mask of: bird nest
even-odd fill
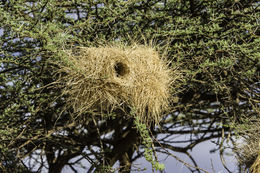
[[[173,70],[169,68],[168,62],[163,58],[161,58],[158,52],[154,48],[147,46],[133,45],[135,46],[111,46],[89,47],[81,47],[74,51],[70,50],[64,51],[67,55],[66,63],[59,64],[60,69],[59,72],[65,74],[59,80],[64,83],[63,95],[68,95],[67,106],[72,107],[74,111],[78,114],[89,112],[102,114],[106,113],[110,113],[117,109],[121,109],[129,116],[138,116],[140,120],[146,123],[150,123],[153,122],[158,123],[162,115],[162,112],[168,109],[169,101],[171,94],[171,83],[178,77],[177,72],[174,78],[172,74]],[[129,108],[133,111],[130,113]]]
[[[251,170],[248,172],[255,173],[259,173],[260,171],[260,124],[259,117],[253,118],[255,117],[250,117],[250,119],[247,118],[247,123],[242,125],[242,128],[238,128],[241,136],[243,140],[242,144],[238,145],[237,150],[236,148],[237,158],[241,166],[245,168]]]

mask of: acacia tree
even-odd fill
[[[130,172],[132,162],[143,154],[143,150],[135,150],[144,144],[139,136],[132,119],[112,116],[100,120],[99,117],[83,116],[72,118],[73,109],[63,110],[66,100],[66,96],[60,97],[63,88],[47,87],[58,79],[57,68],[55,61],[60,61],[64,55],[60,49],[69,49],[74,46],[95,46],[102,42],[112,42],[120,40],[125,43],[129,43],[133,40],[138,40],[142,45],[153,39],[155,44],[168,47],[167,56],[173,65],[178,64],[179,68],[183,75],[183,79],[179,81],[179,91],[171,105],[172,109],[161,123],[161,129],[150,127],[150,131],[154,138],[154,151],[161,152],[166,148],[176,151],[185,152],[201,141],[221,136],[223,131],[228,130],[235,123],[242,123],[243,117],[259,116],[259,2],[255,0],[211,0],[207,1],[197,0],[152,0],[116,1],[112,0],[82,1],[62,1],[54,0],[32,1],[22,0],[18,1],[2,0],[0,7],[0,64],[0,141],[0,167],[3,172],[18,172],[44,170],[51,172],[61,172],[62,168],[67,165],[76,172],[75,166],[84,159],[90,163],[90,167],[85,167],[88,171],[105,172],[118,161],[120,162],[119,171],[124,172]],[[195,136],[190,145],[180,148],[173,146],[169,136],[176,133],[176,127],[183,128],[182,133],[189,133],[204,134],[207,130],[211,135]],[[163,138],[159,138],[159,134],[170,134]],[[182,125],[186,123],[190,126],[188,130]],[[203,120],[196,124],[193,120]]]

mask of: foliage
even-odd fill
[[[147,128],[146,124],[142,123],[138,116],[136,117],[134,121],[134,123],[137,129],[140,134],[142,140],[142,144],[143,144],[145,148],[144,155],[145,159],[152,164],[152,167],[156,170],[163,170],[165,166],[163,165],[165,164],[160,164],[158,161],[153,158],[153,141],[151,137]]]
[[[114,111],[123,116],[115,118],[107,118],[105,124],[103,118],[72,117],[73,109],[63,109],[66,102],[67,96],[60,97],[62,90],[48,86],[59,78],[55,61],[67,59],[61,50],[77,46],[95,46],[102,42],[114,42],[119,40],[128,44],[133,40],[137,40],[141,44],[145,44],[151,40],[157,45],[168,47],[166,57],[174,64],[178,63],[184,79],[178,83],[178,91],[172,104],[170,114],[172,122],[177,121],[176,115],[183,115],[189,120],[187,124],[192,124],[197,117],[213,117],[217,119],[221,116],[221,124],[227,124],[231,122],[240,123],[243,117],[258,117],[259,111],[259,72],[260,68],[259,55],[259,2],[255,0],[186,0],[170,0],[166,1],[156,0],[141,0],[125,1],[105,0],[85,1],[81,0],[73,1],[44,0],[40,1],[14,0],[1,0],[0,5],[0,113],[0,168],[5,172],[18,172],[25,169],[32,171],[47,169],[51,172],[60,172],[65,165],[74,166],[68,161],[78,156],[86,158],[91,164],[90,171],[101,165],[106,166],[113,166],[118,159],[122,167],[131,168],[131,157],[134,152],[132,146],[141,144],[136,131],[132,129],[133,120],[124,116],[124,112],[118,110]],[[33,156],[40,152],[40,160],[34,159],[38,166],[25,166],[20,162],[26,159],[34,160]],[[113,132],[112,138],[106,139],[104,135]],[[124,144],[123,148],[118,145],[118,141]],[[100,150],[93,150],[94,145]],[[111,140],[116,139],[117,143]]]

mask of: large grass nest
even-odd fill
[[[250,137],[250,140],[249,138],[245,139],[244,143],[237,149],[237,153],[239,153],[239,155],[237,155],[238,160],[241,166],[245,168],[246,169],[250,169],[250,172],[255,173],[259,173],[260,171],[260,150],[259,146],[260,142],[259,139],[255,140],[252,140],[254,139]]]
[[[249,169],[251,173],[260,173],[260,120],[256,119],[253,120],[253,121],[248,124],[243,128],[240,131],[241,135],[243,138],[243,142],[241,145],[240,144],[236,150],[237,154],[238,153],[237,157],[239,162],[245,169]]]
[[[260,173],[260,143],[259,141],[258,146],[257,156],[254,162],[250,168],[250,171],[253,173]]]
[[[113,112],[114,110],[119,109],[129,116],[138,116],[140,120],[146,123],[158,123],[164,111],[168,109],[169,101],[171,94],[171,86],[173,81],[179,77],[179,74],[172,75],[174,70],[169,68],[169,63],[163,58],[159,54],[154,47],[138,45],[127,46],[117,45],[110,46],[88,47],[81,47],[74,50],[69,50],[65,51],[67,55],[67,63],[61,63],[59,72],[67,74],[60,78],[61,82],[65,83],[63,94],[68,96],[67,106],[72,107],[75,112],[79,115],[87,112],[92,113],[96,113],[106,115]]]

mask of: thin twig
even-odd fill
[[[103,165],[105,165],[105,154],[103,144],[101,138],[100,132],[96,121],[93,115],[91,116],[95,126],[96,126],[97,132],[99,139],[100,146],[103,159],[102,158],[103,161]]]
[[[200,170],[206,173],[211,173],[206,170],[201,168],[200,168],[196,166],[194,166],[184,161],[175,155],[174,155],[171,153],[161,145],[161,144],[155,137],[154,140],[156,140],[156,141],[161,147],[165,152],[166,153],[174,158],[178,161],[182,163],[188,168],[193,168],[199,170]]]

